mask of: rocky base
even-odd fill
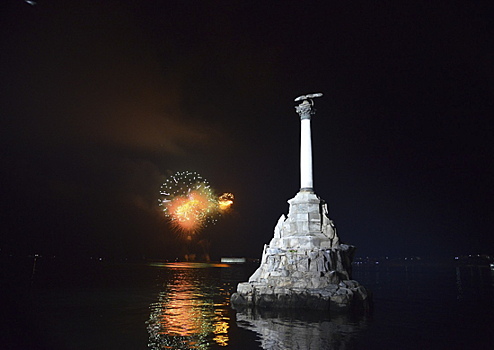
[[[367,290],[352,278],[352,262],[356,249],[353,245],[343,244],[339,239],[334,222],[330,219],[326,203],[312,192],[301,191],[292,199],[288,201],[290,205],[288,217],[281,215],[275,228],[273,238],[269,244],[264,246],[260,265],[247,282],[239,283],[236,291],[231,298],[231,303],[234,308],[241,306],[254,307],[314,309],[337,311],[359,308],[368,309],[371,298]]]
[[[356,247],[339,243],[338,248],[326,249],[288,249],[272,248],[265,246],[260,266],[249,279],[249,281],[238,284],[236,293],[231,296],[231,303],[234,308],[244,307],[299,308],[329,310],[333,312],[346,311],[350,309],[360,309],[367,310],[372,299],[368,291],[356,281],[351,279],[351,263]]]
[[[355,280],[346,280],[336,284],[330,284],[323,288],[291,288],[277,287],[256,282],[246,282],[240,283],[237,287],[237,292],[231,296],[231,304],[234,309],[241,309],[247,307],[276,308],[300,308],[305,309],[328,310],[332,312],[345,312],[351,310],[357,310],[368,311],[371,305],[371,296],[369,292]]]

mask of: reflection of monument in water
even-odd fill
[[[352,349],[357,348],[355,342],[362,330],[366,328],[367,324],[364,317],[350,317],[347,313],[329,317],[326,311],[314,310],[260,309],[248,309],[237,313],[237,326],[256,332],[259,336],[262,348],[271,350],[300,349]]]
[[[205,278],[203,282],[190,270],[195,266],[191,264],[184,264],[184,266],[169,264],[167,270],[172,274],[160,292],[157,301],[150,305],[150,317],[146,322],[149,335],[149,348],[154,350],[163,349],[209,349],[212,342],[225,347],[228,343],[228,326],[229,319],[227,308],[226,296],[222,296],[222,291],[217,289],[212,285],[208,285],[209,281]]]
[[[260,266],[247,282],[238,283],[237,292],[232,295],[231,302],[235,309],[247,306],[286,308],[330,309],[334,311],[346,310],[358,306],[367,307],[370,298],[365,288],[352,278],[351,265],[356,247],[341,243],[334,224],[329,215],[327,204],[313,190],[311,130],[311,115],[315,114],[313,98],[323,96],[319,93],[297,97],[296,101],[303,101],[295,108],[301,119],[300,176],[301,183],[300,190],[295,197],[289,200],[289,212],[287,218],[283,213],[274,229],[274,236],[269,244],[264,246]]]

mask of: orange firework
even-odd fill
[[[186,171],[176,173],[169,178],[161,187],[160,193],[164,196],[163,199],[159,199],[160,204],[163,208],[164,215],[169,218],[171,225],[178,231],[186,233],[196,233],[208,223],[215,223],[219,213],[228,211],[233,203],[233,194],[227,192],[217,198],[206,180],[196,173]]]
[[[204,226],[208,215],[214,205],[209,197],[207,193],[201,193],[201,191],[191,191],[188,196],[178,197],[174,198],[169,204],[167,209],[170,214],[170,219],[175,228],[192,233],[196,232]]]
[[[220,211],[225,212],[223,211],[228,211],[231,207],[233,203],[234,197],[232,193],[223,193],[218,199],[218,207]]]

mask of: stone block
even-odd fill
[[[286,277],[281,277],[276,280],[277,281],[272,281],[272,284],[276,286],[277,287],[289,288],[293,283],[293,280],[290,275]]]
[[[292,222],[293,221],[298,222],[304,222],[308,221],[308,217],[309,217],[308,213],[304,212],[300,212],[295,214],[291,217]]]
[[[290,247],[300,247],[301,245],[300,246],[300,241],[298,237],[294,236],[287,242],[289,242],[288,245]]]
[[[272,271],[270,272],[269,273],[267,277],[269,278],[278,277],[282,276],[281,275],[281,272],[279,271]]]
[[[277,269],[279,265],[279,260],[278,256],[274,255],[271,255],[267,257],[267,270],[271,272]]]
[[[291,277],[294,279],[304,278],[305,276],[305,274],[303,272],[299,271],[295,271],[291,273]]]
[[[309,258],[305,257],[300,259],[297,264],[297,269],[302,272],[306,272],[309,271]]]
[[[239,283],[237,287],[237,292],[240,294],[245,295],[249,294],[253,292],[253,285],[247,282],[242,282],[244,283]]]
[[[352,290],[347,288],[341,287],[336,291],[335,295],[346,295],[350,297],[348,298],[353,298],[354,293],[353,292]]]
[[[231,304],[234,305],[245,305],[248,303],[246,299],[244,296],[238,293],[233,293],[230,299]]]
[[[322,249],[327,249],[332,247],[332,243],[328,240],[323,240],[325,241],[322,241],[320,245],[318,246]]]
[[[339,305],[345,305],[345,306],[349,304],[351,300],[349,295],[345,294],[335,294],[330,297],[331,302],[332,302]]]
[[[321,216],[317,207],[313,208],[311,208],[311,209],[308,213],[308,220],[320,223],[322,222]]]
[[[321,232],[321,227],[319,222],[308,221],[308,228],[309,232]]]
[[[268,256],[271,255],[275,255],[279,253],[280,251],[280,249],[276,247],[272,248],[271,247],[266,249],[266,252]]]
[[[307,235],[309,232],[309,226],[308,221],[298,221],[296,222],[296,226],[297,234],[300,235]]]
[[[289,293],[289,289],[284,287],[275,287],[274,290],[274,294],[279,295],[288,295]]]
[[[359,285],[359,283],[357,281],[353,280],[345,280],[341,282],[348,288],[353,289],[358,287]]]
[[[290,221],[289,224],[289,228],[288,232],[286,232],[285,236],[289,236],[297,233],[298,231],[297,223],[294,221]]]
[[[314,289],[322,288],[326,285],[325,280],[318,277],[314,277],[310,279],[310,280],[309,288],[316,288]]]
[[[256,294],[269,295],[275,294],[274,293],[274,286],[270,285],[264,285],[256,287]]]
[[[336,284],[330,283],[332,284],[329,284],[323,289],[329,293],[329,295],[333,295],[337,293],[338,288]]]
[[[304,289],[308,288],[308,284],[310,283],[310,280],[306,279],[300,279],[293,281],[292,285],[293,287],[294,288],[299,288]]]

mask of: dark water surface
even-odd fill
[[[235,349],[494,349],[494,273],[488,267],[426,266],[354,266],[354,278],[373,291],[375,303],[372,315],[331,315],[319,312],[262,310],[237,312],[229,307],[229,297],[239,281],[246,281],[257,265],[238,265],[183,263],[162,263],[122,264],[98,262],[83,265],[63,264],[55,260],[38,259],[35,273],[32,277],[32,261],[15,262],[11,259],[3,262],[4,268],[1,275],[2,291],[0,349],[219,349],[227,347]]]

